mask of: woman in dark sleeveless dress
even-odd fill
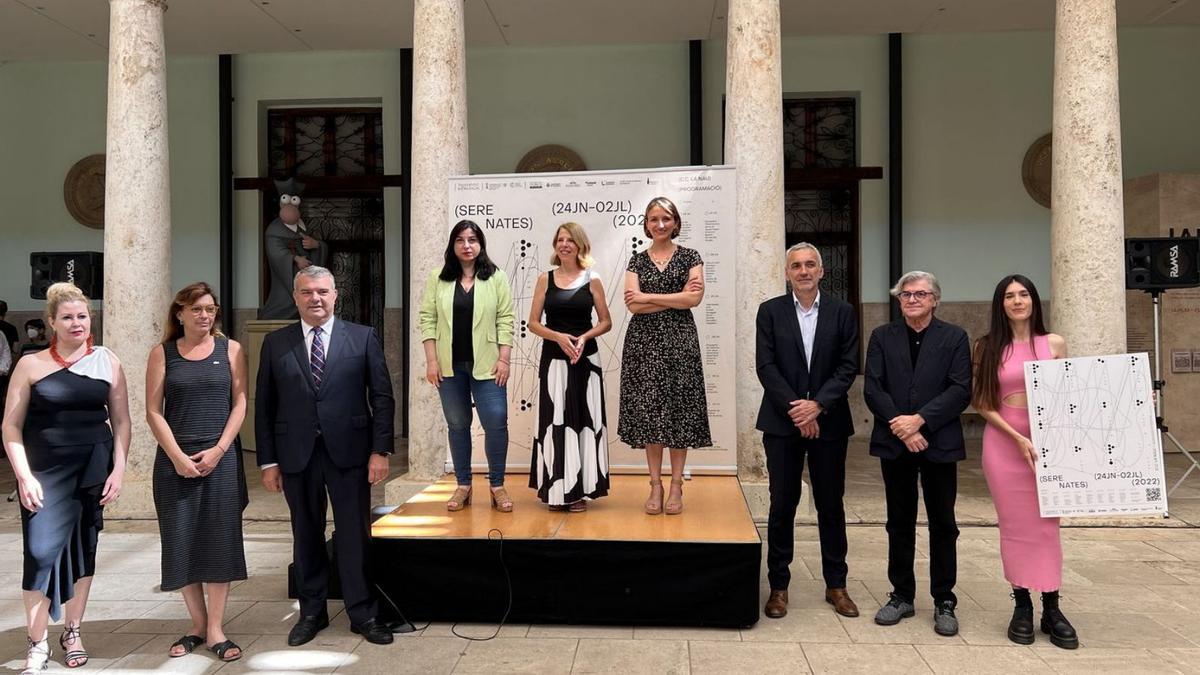
[[[247,579],[241,517],[248,500],[238,436],[247,408],[245,370],[241,346],[219,332],[220,310],[213,290],[203,281],[182,288],[169,307],[163,343],[151,351],[147,368],[147,420],[159,444],[153,471],[153,489],[162,545],[162,591],[181,590],[193,624],[191,632],[173,643],[168,655],[182,657],[204,642],[222,661],[233,661],[241,657],[241,648],[223,635],[223,618],[231,581]]]
[[[652,491],[644,506],[647,514],[678,514],[683,510],[682,490],[687,448],[711,446],[704,377],[697,331],[691,309],[704,299],[703,261],[697,251],[674,244],[682,225],[678,209],[671,200],[660,196],[650,201],[645,212],[644,232],[653,241],[646,251],[633,254],[626,269],[624,300],[631,315],[623,345],[618,435],[630,447],[645,448]],[[671,487],[664,507],[661,468],[664,446],[670,451]]]
[[[543,339],[539,374],[540,390],[537,425],[530,476],[530,487],[537,489],[539,498],[553,510],[585,511],[589,500],[606,495],[609,483],[608,444],[602,368],[595,339],[611,329],[611,321],[601,280],[591,269],[590,243],[583,228],[575,223],[565,223],[556,230],[550,263],[558,268],[538,277],[528,324],[531,331]],[[598,321],[592,325],[593,309]]]
[[[24,540],[23,596],[28,624],[28,649],[25,672],[44,671],[52,650],[47,637],[49,618],[64,619],[64,629],[58,640],[69,668],[82,667],[88,660],[80,630],[95,567],[98,535],[103,526],[102,509],[120,495],[130,437],[130,422],[123,370],[114,354],[103,347],[93,346],[88,298],[71,283],[56,283],[47,290],[47,317],[53,333],[49,349],[19,360],[9,385],[3,424],[3,441],[18,481]]]

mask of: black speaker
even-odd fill
[[[1158,291],[1180,288],[1200,287],[1200,268],[1197,263],[1200,256],[1200,238],[1129,238],[1125,242],[1126,288],[1132,290]]]
[[[99,252],[35,252],[30,254],[31,278],[30,295],[31,299],[45,299],[47,290],[54,282],[67,281],[74,283],[89,298],[98,300],[103,298],[103,254]]]

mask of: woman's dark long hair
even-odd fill
[[[464,219],[455,224],[450,232],[449,239],[444,255],[444,265],[438,277],[444,281],[457,281],[463,273],[462,265],[455,254],[454,243],[457,237],[465,230],[469,228],[473,231],[478,240],[480,249],[475,261],[475,277],[484,281],[490,278],[497,268],[487,255],[486,239],[482,228],[473,221]]]
[[[222,317],[222,311],[216,293],[207,282],[200,281],[186,286],[177,293],[167,311],[166,321],[164,327],[163,344],[180,340],[184,335],[184,328],[177,315],[205,295],[212,296],[214,304],[218,307],[210,328],[210,335],[218,337],[225,337],[220,328]]]
[[[1040,296],[1033,282],[1023,275],[1015,274],[1004,277],[997,285],[992,298],[989,332],[976,341],[976,366],[973,381],[973,399],[976,406],[989,410],[997,410],[999,406],[999,383],[998,372],[1002,361],[1013,341],[1012,325],[1004,309],[1004,300],[1007,287],[1014,282],[1020,284],[1029,292],[1031,304],[1030,327],[1032,348],[1033,337],[1048,334],[1044,322]]]

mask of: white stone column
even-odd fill
[[[464,0],[415,0],[413,30],[413,70],[411,232],[408,254],[411,262],[409,309],[411,326],[409,362],[410,391],[409,410],[409,480],[430,481],[443,476],[446,448],[446,425],[436,390],[425,379],[425,357],[421,338],[418,313],[427,277],[432,269],[441,265],[449,229],[447,178],[468,173],[467,112],[465,64]]]
[[[761,301],[781,293],[784,287],[783,164],[782,98],[779,0],[728,0],[725,147],[725,162],[737,167],[737,211],[736,224],[737,252],[737,394],[738,470],[743,481],[760,481],[766,477],[765,460],[760,433],[755,430],[755,419],[763,391],[756,377],[754,350],[757,308]]]
[[[157,445],[145,421],[145,369],[148,353],[161,339],[165,311],[172,296],[170,285],[170,259],[171,243],[164,24],[165,0],[111,0],[108,68],[104,255],[105,265],[103,343],[120,357],[126,378],[132,426],[132,439],[123,495],[112,511],[119,515],[154,516],[150,479]]]
[[[1057,0],[1055,30],[1051,247],[1052,319],[1049,329],[1065,336],[1071,355],[1093,355],[1126,351],[1126,327],[1123,254],[1124,218],[1115,0]]]

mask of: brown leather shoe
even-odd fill
[[[786,590],[772,590],[764,608],[765,615],[770,618],[781,618],[787,615],[788,593]]]
[[[836,612],[840,615],[848,617],[859,617],[859,611],[856,605],[850,597],[845,588],[832,588],[826,590],[825,598],[827,602],[833,605]]]

